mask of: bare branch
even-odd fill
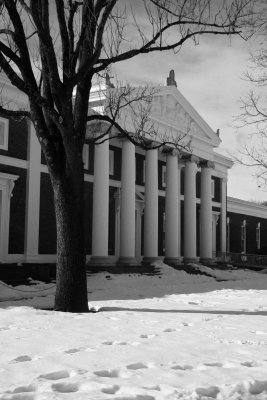
[[[28,118],[31,119],[31,115],[29,111],[23,110],[12,110],[6,109],[0,105],[0,114],[2,117],[11,118],[17,119],[20,120],[24,118]]]

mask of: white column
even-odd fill
[[[200,261],[203,263],[212,263],[212,246],[213,242],[212,235],[212,204],[211,181],[211,172],[215,165],[211,162],[207,161],[202,163],[201,170],[201,195],[200,218]]]
[[[136,264],[135,255],[135,147],[129,140],[125,139],[122,142],[122,154],[121,177],[121,193],[120,216],[120,253],[119,264]]]
[[[109,142],[107,141],[97,145],[95,145],[94,160],[94,173],[93,196],[93,210],[92,233],[92,255],[90,263],[97,264],[105,264],[108,260],[108,234],[109,200]]]
[[[226,225],[227,205],[227,179],[222,177],[221,182],[220,188],[221,194],[221,205],[220,224],[220,251],[223,253],[227,252],[226,251]]]
[[[196,178],[197,164],[198,158],[191,156],[185,160],[184,186],[184,259],[183,261],[187,263],[197,261],[196,252]]]
[[[28,121],[28,164],[26,192],[26,210],[25,233],[25,262],[35,262],[39,257],[39,222],[40,214],[39,216],[40,208],[40,174],[41,152],[41,147],[36,135],[34,127],[32,123]]]
[[[166,171],[166,187],[165,210],[165,262],[171,264],[178,264],[180,260],[179,257],[180,256],[178,248],[179,236],[179,197],[178,178],[179,176],[177,151],[173,150],[172,152],[167,154]]]
[[[143,263],[149,264],[155,260],[158,256],[158,150],[156,149],[146,151],[145,170],[145,197],[144,220],[144,254]]]
[[[178,161],[178,253],[180,259],[181,257],[181,164],[179,164],[179,158]]]

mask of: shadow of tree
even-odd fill
[[[206,314],[239,315],[244,315],[253,316],[257,315],[262,316],[267,316],[267,311],[255,311],[233,310],[211,310],[203,309],[199,310],[177,309],[165,309],[143,308],[139,308],[119,307],[101,307],[97,312],[113,312],[126,311],[150,313],[169,313],[192,314]]]

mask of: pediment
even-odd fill
[[[158,94],[154,96],[151,109],[151,118],[161,124],[169,126],[182,134],[188,134],[192,139],[192,141],[202,141],[208,143],[212,147],[217,147],[220,143],[220,139],[217,135],[202,118],[192,106],[175,87],[164,87]]]

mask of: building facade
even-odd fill
[[[213,131],[178,90],[174,79],[168,78],[168,85],[159,88],[153,99],[150,117],[157,125],[159,136],[168,134],[172,137],[190,138],[190,151],[178,151],[172,145],[146,151],[135,146],[127,139],[113,138],[96,146],[91,139],[89,128],[83,153],[85,190],[84,196],[85,206],[84,213],[87,261],[93,265],[120,264],[124,265],[149,264],[160,257],[170,264],[195,262],[210,263],[216,258],[216,253],[235,252],[254,253],[267,246],[267,208],[227,197],[227,182],[228,170],[234,165],[230,159],[216,152],[221,141],[217,132]],[[56,240],[55,217],[53,207],[53,195],[47,168],[32,124],[25,120],[18,122],[0,117],[0,263],[52,263],[56,261]],[[22,106],[26,100],[1,76],[6,97]],[[91,108],[99,111],[101,102],[96,91],[92,96]],[[254,232],[254,243],[250,237],[250,230]]]

